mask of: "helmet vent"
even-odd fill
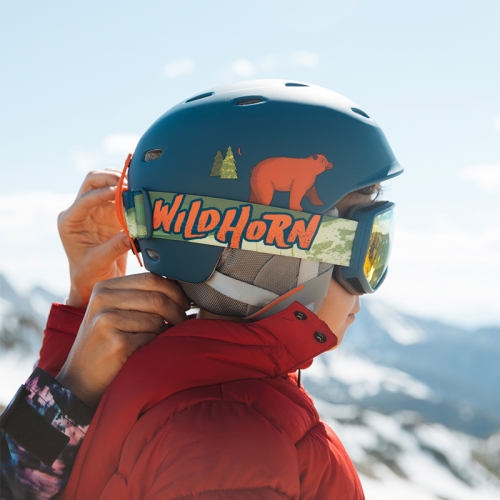
[[[289,83],[285,83],[285,86],[292,87],[308,87],[310,86],[306,84],[291,82],[287,82]]]
[[[366,118],[370,118],[368,114],[367,114],[363,111],[361,109],[352,107],[351,110],[355,113],[360,115]]]
[[[146,249],[146,252],[149,258],[154,261],[159,261],[160,259],[160,258],[159,254],[155,251],[151,249]]]
[[[264,100],[262,97],[258,96],[247,96],[249,97],[240,98],[236,101],[236,105],[239,106],[244,106],[262,103]]]
[[[202,99],[210,96],[214,94],[214,92],[206,92],[208,93],[201,94],[191,98],[185,101],[185,103],[187,103]]]
[[[146,152],[144,158],[146,162],[151,162],[159,159],[162,154],[163,150],[161,149],[154,149]]]

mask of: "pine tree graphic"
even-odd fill
[[[222,151],[218,150],[214,158],[211,173],[210,171],[210,176],[216,176],[220,177],[221,173],[221,168],[223,161]]]
[[[236,163],[231,146],[229,146],[227,150],[226,155],[222,163],[220,171],[220,179],[238,179],[236,167]]]

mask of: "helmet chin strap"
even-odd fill
[[[259,311],[246,318],[256,320],[265,318],[277,313],[285,309],[295,301],[307,306],[311,305],[316,301],[325,298],[328,292],[329,285],[332,278],[332,271],[329,269],[320,275],[298,286],[275,300]]]
[[[279,298],[279,295],[275,293],[252,284],[247,283],[223,274],[219,271],[215,270],[210,278],[205,283],[217,291],[233,299],[253,306],[262,307]]]

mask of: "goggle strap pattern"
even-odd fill
[[[145,239],[152,238],[175,240],[231,248],[236,248],[270,254],[293,257],[345,266],[349,266],[357,225],[356,221],[237,201],[177,193],[157,192],[141,190],[131,190],[123,192],[123,218],[131,238]]]
[[[131,237],[140,239],[148,237],[148,231],[146,221],[146,217],[144,205],[144,193],[141,191],[125,191],[123,194],[123,204],[125,221]]]

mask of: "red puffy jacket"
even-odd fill
[[[298,386],[295,371],[310,365],[315,356],[336,345],[337,339],[324,323],[297,302],[284,311],[254,324],[214,320],[190,320],[170,329],[132,355],[105,392],[79,452],[67,486],[58,498],[76,500],[108,499],[203,500],[364,499],[363,492],[355,469],[340,441],[330,428],[320,420],[309,396]],[[39,365],[54,375],[59,371],[70,349],[83,314],[71,308],[59,306],[53,309],[45,334]]]

